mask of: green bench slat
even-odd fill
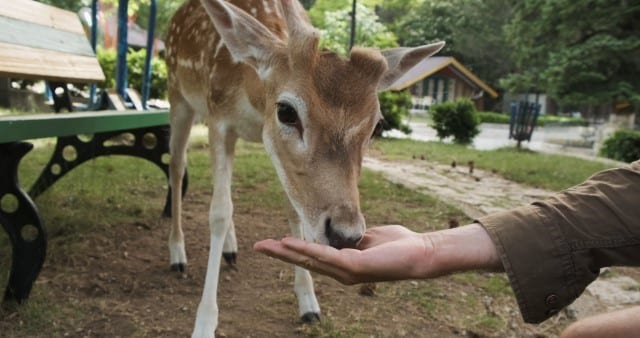
[[[0,42],[29,47],[66,53],[94,57],[95,55],[85,35],[70,32],[30,22],[22,21],[7,17],[0,16]]]
[[[83,112],[59,114],[20,115],[0,116],[0,143],[4,143],[16,141],[49,137],[65,136],[122,130],[169,124],[169,111],[129,111],[125,112],[105,111],[97,112]]]

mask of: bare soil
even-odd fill
[[[33,323],[38,317],[26,312],[3,311],[0,320],[0,333],[12,332],[11,336],[132,337],[186,337],[190,335],[202,289],[207,261],[209,240],[207,224],[209,194],[205,192],[192,192],[185,199],[185,230],[189,263],[186,274],[169,271],[167,244],[168,220],[159,218],[151,221],[128,224],[106,225],[94,232],[82,235],[77,244],[50,242],[50,254],[34,287],[30,302],[51,304],[54,314],[50,323]],[[293,290],[293,267],[252,251],[253,242],[270,237],[280,237],[289,232],[285,217],[280,210],[263,210],[259,206],[251,210],[236,210],[235,220],[239,250],[237,269],[231,269],[223,265],[218,293],[220,313],[218,337],[276,337],[321,336],[323,331],[336,332],[346,327],[347,333],[383,336],[456,336],[457,328],[424,317],[419,308],[401,302],[386,293],[369,297],[359,295],[359,286],[344,286],[324,276],[315,276],[316,292],[323,310],[323,323],[310,325],[302,323],[298,317],[297,303]],[[43,325],[47,331],[33,332],[29,327]]]
[[[459,274],[433,280],[377,284],[372,296],[361,295],[359,286],[344,286],[324,276],[315,276],[315,287],[322,311],[322,322],[304,325],[298,317],[298,308],[293,289],[293,268],[284,263],[253,252],[252,247],[256,241],[267,238],[280,238],[289,232],[283,210],[245,203],[236,205],[234,218],[239,244],[237,269],[230,269],[223,264],[218,295],[220,312],[218,337],[554,337],[574,319],[564,312],[540,325],[531,325],[523,323],[504,274],[478,273]],[[205,189],[188,192],[185,202],[185,231],[189,264],[186,274],[169,271],[167,240],[169,221],[158,217],[142,217],[136,222],[113,224],[106,220],[91,231],[82,232],[76,236],[66,236],[62,233],[51,234],[48,256],[28,304],[18,309],[10,306],[0,310],[0,337],[189,337],[203,286],[209,246],[208,215],[210,192]],[[146,196],[137,196],[129,202],[133,203]]]

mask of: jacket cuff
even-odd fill
[[[582,290],[571,290],[569,285],[574,285],[575,275],[575,269],[569,245],[558,226],[549,221],[539,206],[533,205],[529,205],[519,208],[486,216],[477,220],[487,231],[495,245],[516,297],[524,321],[528,323],[538,323],[544,321],[575,300]]]

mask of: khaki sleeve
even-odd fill
[[[497,249],[516,296],[521,313],[526,322],[537,323],[547,319],[575,300],[598,275],[600,268],[608,266],[640,266],[640,160],[628,166],[599,172],[583,183],[559,193],[546,200],[504,212],[490,215],[476,220],[487,230]]]

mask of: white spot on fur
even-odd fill
[[[182,67],[194,69],[194,64],[192,60],[188,59],[178,58],[177,60],[177,64]]]
[[[266,14],[270,14],[274,11],[273,10],[270,6],[270,1],[266,0],[263,0],[263,7]]]

